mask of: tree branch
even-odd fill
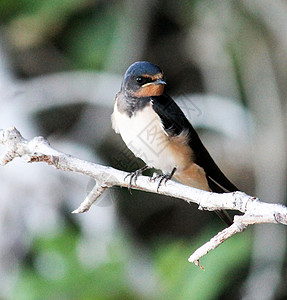
[[[199,263],[199,259],[210,251],[216,248],[226,240],[235,234],[241,232],[249,225],[264,223],[279,223],[287,225],[287,207],[279,204],[273,204],[261,202],[258,198],[246,195],[245,193],[239,191],[230,193],[220,194],[200,190],[180,184],[170,180],[165,185],[161,185],[158,191],[159,194],[175,197],[191,203],[195,203],[199,205],[199,209],[203,210],[217,210],[224,209],[241,211],[243,215],[234,217],[234,221],[232,225],[220,232],[208,242],[195,251],[190,257],[189,261],[194,263],[202,268]],[[0,130],[0,144],[6,145],[6,150],[0,157],[0,165],[3,166],[17,157],[22,157],[27,163],[38,162],[44,162],[60,170],[78,173],[88,176],[96,180],[96,185],[79,207],[72,213],[82,213],[88,211],[91,206],[98,198],[102,194],[110,187],[115,186],[127,187],[129,182],[124,179],[129,173],[109,167],[100,165],[79,159],[70,155],[61,152],[51,147],[47,140],[42,137],[36,137],[31,140],[24,139],[16,128],[13,127],[6,130]],[[139,176],[136,183],[131,185],[131,188],[148,192],[157,193],[157,189],[158,183],[145,176]]]

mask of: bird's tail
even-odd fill
[[[214,181],[209,177],[207,177],[208,184],[212,191],[218,193],[230,192],[238,190],[234,185],[234,188],[231,190],[227,190],[222,187]],[[223,210],[218,210],[214,212],[229,226],[233,223],[233,221],[230,215],[229,215],[227,211]]]
[[[233,221],[231,217],[228,213],[227,211],[223,210],[215,210],[214,212],[219,216],[222,221],[224,221],[225,224],[229,226],[233,224]]]

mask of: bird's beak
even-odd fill
[[[144,87],[152,85],[166,85],[166,82],[165,81],[161,79],[158,79],[156,80],[145,84],[141,87]]]
[[[161,79],[157,79],[157,80],[153,82],[153,84],[160,85],[166,85],[166,82],[165,81]]]

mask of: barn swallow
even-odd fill
[[[140,61],[131,65],[127,70],[124,76],[120,90],[115,97],[114,108],[112,116],[112,125],[115,132],[120,134],[123,140],[128,147],[134,154],[145,162],[146,166],[130,174],[130,187],[132,180],[136,181],[137,176],[144,170],[148,168],[160,169],[164,175],[160,175],[159,186],[163,180],[171,179],[173,175],[180,182],[186,185],[207,191],[212,191],[220,193],[226,192],[237,191],[236,186],[231,183],[218,167],[204,146],[195,130],[182,111],[172,98],[165,93],[164,89],[166,84],[162,70],[156,65],[149,62]],[[218,213],[223,220],[229,224],[232,222],[229,216],[223,211],[218,211]]]

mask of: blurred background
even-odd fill
[[[26,139],[41,135],[47,137],[55,148],[83,159],[129,171],[137,169],[142,163],[134,158],[111,128],[110,119],[115,94],[119,90],[122,77],[129,64],[139,60],[147,60],[159,65],[165,72],[168,93],[172,95],[199,133],[210,152],[225,174],[242,190],[267,202],[286,203],[286,156],[287,36],[287,2],[280,0],[179,0],[135,1],[67,0],[0,0],[0,129],[14,124]],[[94,182],[83,176],[61,172],[44,164],[26,164],[18,158],[0,170],[0,299],[252,299],[286,299],[286,228],[281,225],[257,225],[232,238],[201,260],[205,272],[187,262],[188,255],[225,226],[213,213],[199,210],[181,200],[135,191],[130,195],[126,189],[112,188],[103,195],[87,214],[71,215],[93,186]]]

